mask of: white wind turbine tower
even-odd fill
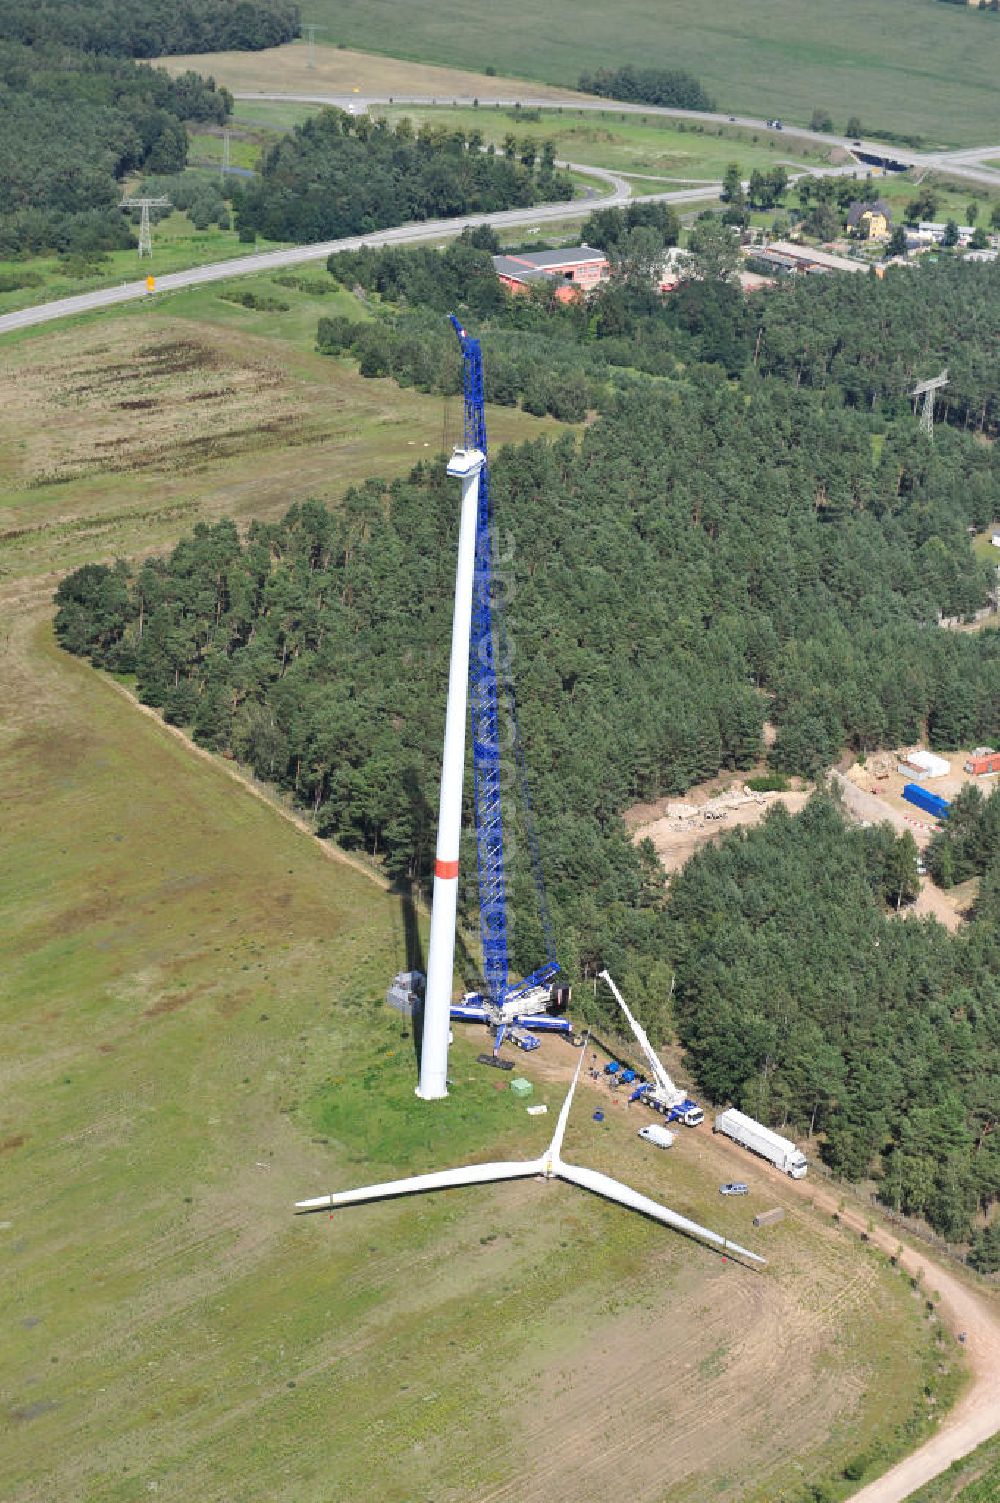
[[[552,1139],[544,1153],[536,1159],[493,1162],[471,1165],[418,1175],[326,1195],[296,1203],[297,1212],[310,1212],[452,1187],[540,1176],[546,1179],[562,1179],[658,1221],[687,1235],[710,1244],[722,1251],[761,1264],[767,1263],[764,1258],[664,1206],[601,1172],[566,1163],[560,1155],[573,1097],[586,1050],[580,1055],[572,1083],[562,1106]]]

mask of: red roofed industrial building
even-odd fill
[[[523,252],[493,256],[493,264],[500,281],[514,294],[524,293],[534,283],[548,281],[557,283],[553,296],[562,301],[569,301],[584,292],[592,290],[610,277],[610,266],[606,255],[598,249],[583,245],[551,251]]]

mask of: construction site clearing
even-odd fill
[[[799,813],[808,799],[813,787],[802,784],[787,791],[756,792],[741,782],[719,790],[717,780],[691,790],[686,798],[666,800],[657,805],[635,807],[626,818],[636,841],[649,838],[667,875],[677,872],[697,850],[729,829],[756,825],[775,804],[783,804],[790,813]]]
[[[947,753],[944,757],[929,756],[920,746],[874,753],[852,765],[845,774],[846,782],[876,799],[884,811],[881,817],[911,830],[919,848],[925,847],[937,826],[932,818],[902,799],[904,785],[915,781],[926,785],[949,802],[967,785],[974,784],[987,796],[995,785],[995,775],[966,772],[966,764],[977,766],[987,761],[989,749],[976,747]],[[938,771],[938,765],[947,769]]]
[[[910,832],[921,855],[938,825],[932,817],[903,798],[903,787],[910,782],[923,783],[949,801],[967,784],[976,784],[988,796],[998,774],[968,772],[965,767],[991,765],[987,748],[976,747],[954,751],[939,759],[918,745],[873,753],[844,770],[830,770],[830,783],[841,796],[847,816],[859,825],[889,824],[899,834]],[[727,784],[718,778],[690,790],[684,799],[664,799],[654,804],[636,805],[625,816],[634,840],[650,839],[668,879],[698,850],[730,829],[757,825],[771,807],[780,803],[792,814],[801,811],[814,789],[798,779],[788,791],[756,792],[739,780]],[[921,893],[904,913],[934,917],[952,932],[959,928],[975,896],[976,881],[943,891],[921,872]]]

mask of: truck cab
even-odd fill
[[[654,1086],[648,1085],[640,1088],[631,1099],[638,1099],[665,1117],[667,1121],[678,1121],[689,1127],[697,1127],[704,1122],[704,1113],[701,1107],[689,1097],[670,1100]]]

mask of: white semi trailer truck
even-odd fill
[[[767,1160],[794,1179],[801,1179],[807,1174],[807,1160],[795,1144],[747,1115],[734,1108],[729,1108],[716,1115],[713,1131],[724,1134]]]

